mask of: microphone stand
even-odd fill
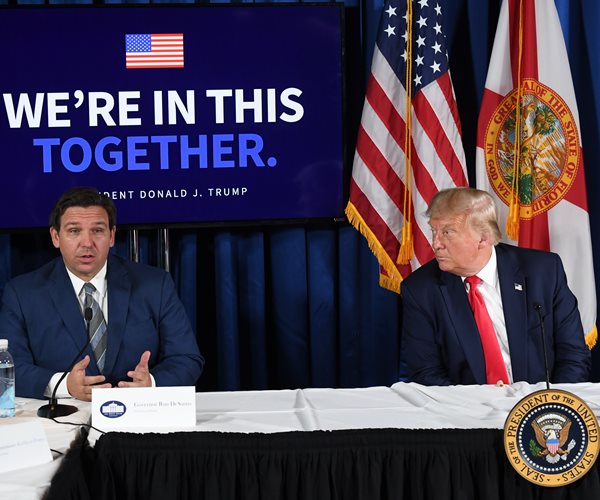
[[[549,374],[547,358],[547,353],[545,336],[545,332],[542,314],[542,306],[538,303],[534,303],[533,307],[538,314],[540,322],[543,352],[545,373],[546,377],[546,382],[547,390],[550,390]]]
[[[48,403],[40,407],[37,412],[37,416],[44,418],[53,418],[65,416],[72,414],[78,411],[78,407],[71,405],[59,404],[56,395],[57,390],[61,383],[77,362],[82,354],[87,348],[89,344],[89,335],[90,323],[93,315],[91,307],[84,308],[84,317],[86,324],[86,331],[88,339],[84,346],[69,366],[69,368],[62,374],[54,388]]]

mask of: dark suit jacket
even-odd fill
[[[204,361],[199,351],[195,336],[170,276],[161,269],[134,263],[109,254],[107,269],[108,303],[108,340],[104,374],[111,383],[130,379],[126,374],[135,368],[144,350],[152,351],[149,366],[157,386],[194,385],[202,372]],[[59,257],[35,271],[15,278],[5,286],[0,314],[0,337],[9,339],[9,349],[15,361],[17,396],[41,398],[50,379],[55,373],[67,370],[87,341],[86,327],[78,300],[62,259]],[[86,371],[89,376],[99,374],[92,351],[88,346],[91,362]]]
[[[575,383],[588,380],[591,361],[590,352],[586,345],[576,299],[568,287],[561,260],[556,254],[500,244],[496,246],[498,272],[514,381],[540,382],[546,380],[540,320],[534,304],[541,305],[546,342],[548,367],[551,382]],[[469,305],[465,288],[460,277],[440,270],[435,258],[410,275],[401,285],[403,304],[403,350],[411,381],[427,385],[486,384],[484,359],[479,334]]]

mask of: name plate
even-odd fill
[[[92,389],[92,426],[104,431],[150,431],[156,429],[167,428],[175,430],[193,428],[196,424],[196,408],[195,387],[191,386],[181,387],[124,388]]]
[[[39,465],[52,462],[52,457],[45,433],[43,429],[42,424],[38,421],[27,422],[14,424],[9,424],[0,426],[0,473]]]

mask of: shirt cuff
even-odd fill
[[[63,374],[64,373],[57,373],[52,376],[44,392],[44,397],[51,398],[52,394],[54,388]],[[67,386],[67,377],[65,377],[59,386],[56,392],[56,398],[72,398],[68,391]]]

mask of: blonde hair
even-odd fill
[[[426,212],[426,216],[430,219],[458,216],[464,215],[466,223],[474,230],[480,234],[489,234],[492,238],[494,246],[500,241],[502,237],[497,220],[498,216],[495,202],[492,196],[485,191],[473,188],[462,187],[440,190],[432,199]]]

